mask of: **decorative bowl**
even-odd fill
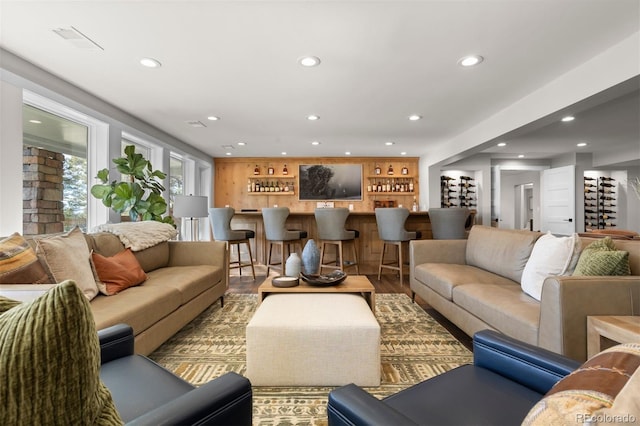
[[[294,287],[299,285],[299,278],[295,277],[287,276],[280,275],[280,276],[273,277],[272,281],[272,285],[275,287],[283,288]]]
[[[340,270],[336,270],[330,273],[322,275],[320,274],[312,274],[308,275],[301,272],[301,279],[310,285],[319,286],[329,286],[336,285],[340,283],[346,279],[347,275],[346,273]]]

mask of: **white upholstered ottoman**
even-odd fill
[[[287,293],[268,295],[258,308],[246,328],[246,356],[247,366],[246,375],[254,386],[336,386],[352,383],[362,386],[378,386],[380,382],[380,326],[364,298],[358,295],[342,293]]]

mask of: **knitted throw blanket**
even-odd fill
[[[92,232],[108,232],[118,236],[122,243],[133,251],[140,251],[153,246],[161,242],[167,241],[176,237],[177,231],[172,225],[156,221],[142,221],[138,222],[128,222],[109,224],[103,224],[94,228]]]

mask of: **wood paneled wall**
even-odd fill
[[[396,157],[388,158],[366,157],[330,157],[313,159],[309,158],[277,158],[215,158],[214,191],[215,195],[213,207],[222,207],[229,205],[238,211],[242,209],[259,209],[276,205],[289,207],[292,212],[312,212],[316,206],[316,201],[299,201],[299,165],[314,164],[332,165],[337,164],[361,164],[363,177],[362,200],[334,201],[334,207],[347,207],[352,203],[354,212],[373,212],[375,201],[395,201],[396,205],[402,205],[411,209],[414,197],[419,198],[418,171],[418,157]],[[268,167],[274,167],[274,180],[294,182],[295,193],[291,195],[279,193],[248,193],[248,180],[254,177],[254,169],[257,165],[260,169],[260,175],[267,175]],[[367,193],[367,185],[374,172],[376,165],[381,166],[382,172],[379,178],[384,179],[413,178],[414,194],[389,192]],[[288,170],[288,178],[280,177],[285,163]],[[394,175],[388,177],[387,172],[389,165],[393,165]],[[401,170],[405,165],[408,169],[408,176],[401,175]]]

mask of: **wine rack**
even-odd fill
[[[607,176],[593,177],[584,176],[584,201],[585,223],[585,230],[590,229],[604,229],[616,226],[617,210],[616,191],[617,185],[615,179]]]
[[[464,207],[473,208],[477,206],[476,196],[477,192],[477,187],[472,177],[466,176],[461,176],[457,179],[443,174],[441,177],[441,207]]]

